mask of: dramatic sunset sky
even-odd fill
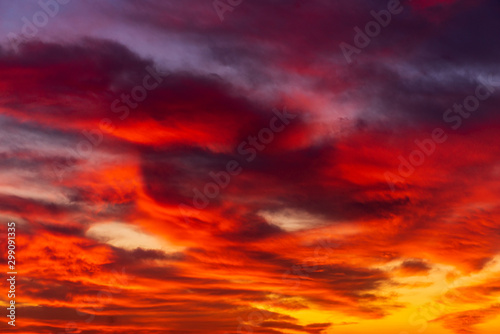
[[[323,0],[29,0],[0,2],[0,187],[1,333],[36,334],[48,333],[291,334],[497,334],[500,323],[500,0],[483,0]],[[16,222],[17,262],[16,327],[7,325],[7,225]]]

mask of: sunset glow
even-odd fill
[[[2,333],[33,334],[53,333],[290,334],[497,334],[500,323],[500,2],[491,0],[381,0],[110,0],[104,1],[32,0],[0,2],[0,232]],[[8,268],[9,248],[15,244],[15,267]],[[9,222],[15,222],[15,236],[9,244]],[[15,298],[15,323],[8,308]],[[15,284],[15,297],[7,295]]]

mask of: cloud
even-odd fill
[[[237,333],[240,325],[257,313],[266,315],[261,323],[252,327],[254,333],[326,332],[337,325],[352,333],[391,329],[414,306],[433,302],[442,284],[457,283],[446,291],[457,293],[452,310],[435,316],[436,334],[450,329],[458,334],[497,328],[498,267],[499,170],[498,95],[496,91],[455,131],[443,119],[443,113],[475,92],[481,77],[498,74],[498,1],[422,1],[403,4],[405,10],[348,65],[337,45],[354,40],[356,26],[362,27],[374,17],[369,12],[386,9],[388,1],[302,1],[299,6],[283,0],[243,2],[220,21],[210,1],[193,1],[189,7],[173,1],[129,1],[88,4],[79,1],[65,8],[39,38],[21,44],[18,53],[7,45],[0,50],[0,217],[19,219],[18,255],[21,268],[19,310],[21,330],[28,333],[63,332],[68,321],[76,322],[82,333]],[[402,157],[406,160],[438,126],[448,137],[391,191],[384,176],[387,171],[398,173]],[[297,116],[263,148],[254,145],[255,157],[251,159],[238,148],[271,124],[277,108]],[[237,161],[242,169],[202,210],[194,204],[194,197],[226,169],[228,161]],[[124,99],[151,74],[147,68],[157,70],[161,78],[143,101],[130,105]],[[16,4],[1,15],[28,15]],[[108,119],[115,129],[104,129],[99,123]],[[63,177],[55,175],[54,166],[62,167]],[[1,19],[10,30],[16,22]]]
[[[406,276],[412,276],[427,275],[429,272],[431,268],[427,263],[421,261],[415,260],[410,260],[402,263],[398,270],[401,275]]]
[[[492,305],[491,307],[484,309],[478,309],[467,311],[448,314],[435,320],[436,321],[443,322],[445,328],[449,329],[458,334],[479,333],[475,326],[481,324],[497,317],[499,313],[499,305]]]
[[[173,252],[181,250],[183,248],[176,247],[143,232],[139,230],[136,226],[117,222],[105,222],[92,225],[86,232],[86,236],[102,242],[106,243],[115,247],[122,248],[128,250],[140,249],[151,250],[160,250],[166,252]]]

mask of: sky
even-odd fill
[[[494,334],[500,326],[500,41],[499,0],[337,0],[82,0],[0,1],[0,235],[2,333],[35,334],[51,333],[250,334],[362,334],[376,332],[391,334]],[[8,317],[8,222],[15,222],[16,261],[15,326]]]

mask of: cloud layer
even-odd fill
[[[34,36],[14,45],[6,37],[0,53],[0,218],[18,223],[18,332],[22,333],[263,333],[362,333],[371,332],[494,333],[498,327],[500,206],[500,147],[498,16],[500,5],[497,1],[405,1],[386,27],[347,62],[339,44],[356,44],[356,33],[390,5],[385,1],[246,1],[225,12],[222,23],[211,1],[192,1],[189,6],[174,1],[69,2]],[[30,19],[41,7],[34,1],[25,6],[0,4],[10,15],[0,32],[22,34],[24,16]]]

